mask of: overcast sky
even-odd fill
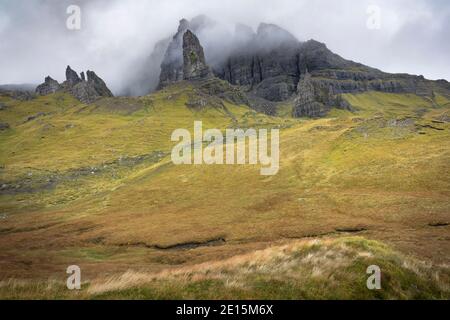
[[[421,74],[430,79],[450,78],[450,1],[446,0],[243,0],[83,0],[0,0],[0,84],[13,83],[41,83],[47,74],[60,81],[64,80],[65,66],[69,64],[77,71],[91,69],[104,79],[114,92],[119,92],[124,85],[128,74],[141,65],[144,58],[150,54],[155,42],[175,33],[180,18],[191,18],[199,14],[205,14],[232,29],[235,23],[244,23],[254,28],[261,22],[279,24],[301,40],[315,39],[326,43],[329,48],[345,58],[360,62],[388,72],[404,72],[414,74]],[[65,12],[71,3],[81,7],[81,30],[68,30],[65,24],[69,15]],[[367,28],[368,19],[375,16],[367,12],[370,5],[376,5],[380,10],[380,29]]]

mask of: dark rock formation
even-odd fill
[[[274,25],[268,24],[261,24],[256,33],[251,33],[249,29],[241,26],[236,28],[236,49],[230,56],[221,70],[217,71],[217,76],[226,80],[235,85],[247,86],[250,90],[254,90],[255,96],[271,101],[283,101],[290,97],[295,91],[300,76],[298,68],[298,51],[301,44],[290,33]],[[242,39],[247,39],[245,43]]]
[[[323,116],[326,111],[322,104],[316,101],[316,94],[314,85],[312,81],[309,73],[305,73],[301,78],[298,84],[298,91],[297,96],[295,100],[294,116],[299,117],[305,116],[314,117]]]
[[[187,29],[189,25],[189,23],[186,19],[182,19],[180,22],[177,33],[175,34],[166,51],[161,67],[160,79],[159,88],[161,88],[172,83],[183,80],[183,54],[182,50],[183,42],[183,36]]]
[[[160,89],[171,84],[184,79],[184,72],[183,67],[184,63],[183,48],[183,36],[188,29],[195,34],[200,31],[213,25],[215,23],[205,16],[201,15],[189,21],[185,19],[180,20],[177,32],[167,46],[161,65],[158,88]],[[152,56],[156,54],[155,50]]]
[[[82,81],[78,75],[74,70],[72,70],[70,66],[67,66],[66,71],[66,80],[68,85],[70,86],[74,86]]]
[[[256,34],[251,34],[249,28],[239,27],[241,34],[238,38],[247,40],[241,42],[227,60],[221,71],[214,70],[217,76],[228,81],[233,84],[246,87],[252,102],[262,105],[257,110],[264,110],[270,114],[275,114],[276,104],[268,103],[285,101],[295,96],[294,116],[322,116],[333,107],[349,109],[349,104],[342,98],[341,93],[359,93],[369,91],[378,91],[392,93],[412,93],[427,97],[434,97],[434,89],[443,92],[449,92],[448,84],[445,80],[441,83],[427,80],[420,76],[415,76],[404,74],[389,74],[381,71],[343,58],[329,50],[325,44],[312,40],[301,43],[287,32],[277,26],[261,24]],[[310,74],[306,75],[309,69]]]
[[[87,81],[95,90],[98,94],[99,96],[106,97],[112,97],[113,95],[106,85],[106,83],[92,71],[87,70]]]
[[[235,35],[230,39],[220,39],[219,43],[231,43],[229,50],[223,50],[221,57],[217,57],[217,49],[202,42],[204,53],[197,38],[200,29],[202,36],[211,24],[206,23],[204,16],[199,24],[192,21],[181,20],[178,30],[169,44],[161,65],[159,88],[184,79],[193,80],[208,76],[208,65],[212,67],[213,75],[238,87],[245,93],[248,104],[254,109],[271,114],[276,114],[277,105],[281,102],[286,103],[294,102],[293,116],[324,116],[332,107],[351,109],[341,94],[349,93],[354,94],[370,91],[378,91],[390,93],[413,93],[433,100],[436,94],[450,95],[450,85],[446,80],[430,81],[420,76],[404,74],[391,74],[345,59],[329,50],[325,44],[312,40],[301,42],[284,29],[272,24],[261,24],[255,33],[250,27],[243,25],[236,26]],[[183,38],[186,33],[187,47],[183,48]]]
[[[306,72],[302,75],[297,87],[297,95],[294,103],[293,116],[298,117],[319,117],[323,116],[333,107],[351,110],[350,105],[340,96],[339,92],[335,92],[333,87],[328,85],[328,83],[323,81],[313,79],[306,69]]]
[[[188,29],[183,36],[183,79],[188,80],[196,80],[205,79],[212,76],[211,71],[209,67],[206,63],[203,49],[197,37]]]
[[[46,95],[54,93],[58,91],[61,87],[57,81],[53,79],[49,76],[47,76],[44,83],[38,86],[37,85],[36,92],[39,95]]]
[[[102,97],[113,97],[113,95],[106,85],[104,81],[93,72],[88,70],[86,73],[87,77],[87,81],[81,81],[74,86],[70,88],[70,92],[80,101],[84,103],[91,103],[97,100]]]
[[[34,93],[26,89],[15,89],[14,86],[4,86],[0,87],[0,95],[6,96],[16,100],[23,101],[31,100],[35,97]]]
[[[249,103],[248,99],[245,93],[238,87],[232,85],[226,81],[214,77],[210,78],[197,84],[198,91],[199,91],[206,95],[211,96],[217,97],[224,100],[237,105],[248,105]]]
[[[6,130],[10,128],[10,125],[8,123],[0,122],[0,131]]]
[[[301,44],[298,53],[298,66],[299,72],[303,73],[307,70],[311,71],[315,70],[330,69],[342,69],[356,67],[364,67],[363,65],[350,61],[344,59],[338,55],[334,53],[327,48],[325,44],[319,42],[314,40],[310,40]],[[366,69],[369,70],[370,68]]]
[[[45,77],[45,82],[37,87],[36,92],[39,95],[46,95],[60,91],[61,92],[68,92],[70,93],[81,102],[86,103],[91,103],[102,97],[112,97],[113,95],[106,85],[105,82],[92,71],[87,71],[87,81],[84,72],[81,73],[81,79],[77,73],[68,66],[66,70],[66,80],[61,85],[55,80],[49,77]]]
[[[85,81],[86,82],[82,82],[71,88],[71,94],[77,99],[81,102],[84,103],[88,104],[93,102],[100,98],[98,94],[94,89],[89,83]]]

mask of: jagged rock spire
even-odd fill
[[[66,71],[66,81],[61,85],[55,80],[48,76],[45,78],[45,82],[36,88],[36,93],[40,95],[47,95],[58,91],[70,93],[81,102],[86,103],[91,103],[102,97],[112,97],[113,95],[106,85],[105,82],[92,71],[86,71],[87,80],[84,72],[81,73],[81,79],[78,75],[70,66],[67,66]]]
[[[197,80],[210,77],[212,75],[211,71],[209,67],[206,63],[203,48],[200,43],[197,37],[188,29],[183,36],[183,76],[185,80]]]
[[[164,55],[161,65],[161,69],[158,88],[160,89],[166,86],[184,79],[184,67],[183,44],[184,35],[188,29],[193,33],[199,32],[205,28],[214,24],[215,23],[203,15],[196,17],[189,21],[185,19],[181,19],[176,33],[171,40]]]
[[[97,76],[95,72],[89,70],[86,72],[87,76],[87,81],[93,86],[97,93],[101,96],[108,97],[112,97],[113,95],[106,85],[106,84],[101,78]]]
[[[86,73],[87,81],[83,81],[77,84],[71,88],[71,93],[80,101],[84,103],[91,103],[98,99],[102,97],[113,97],[113,95],[106,85],[105,82],[92,71],[88,70]],[[82,78],[85,77],[83,73]]]
[[[68,84],[72,86],[77,84],[78,83],[82,81],[78,75],[74,70],[72,70],[70,66],[67,66],[66,71],[66,80]]]

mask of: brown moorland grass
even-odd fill
[[[64,279],[66,266],[80,264],[87,279],[93,279],[106,273],[115,274],[133,269],[146,274],[225,259],[254,251],[280,240],[341,234],[343,230],[358,232],[366,238],[380,240],[407,254],[439,264],[449,264],[450,160],[450,128],[447,122],[432,122],[449,112],[446,97],[439,97],[437,107],[427,100],[413,95],[370,93],[345,97],[358,110],[354,113],[334,109],[325,119],[299,119],[271,117],[254,112],[247,107],[224,102],[225,109],[210,107],[194,110],[185,105],[192,88],[181,84],[149,96],[114,102],[110,109],[108,100],[87,107],[64,95],[52,95],[25,102],[0,97],[8,107],[0,115],[11,125],[11,129],[0,132],[0,185],[8,185],[0,193],[0,279]],[[171,132],[176,128],[192,129],[194,120],[202,120],[204,128],[249,127],[281,128],[280,171],[275,177],[259,176],[259,166],[175,166],[170,162]],[[33,120],[25,120],[41,111],[46,113]],[[197,248],[184,248],[193,243]]]

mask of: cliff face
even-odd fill
[[[39,95],[46,95],[60,91],[63,92],[69,92],[82,103],[91,103],[102,97],[112,97],[113,95],[106,85],[105,82],[92,71],[86,71],[87,80],[83,71],[80,76],[68,66],[66,70],[66,81],[60,84],[49,76],[45,78],[45,82],[36,88],[36,93]]]
[[[246,43],[242,43],[229,57],[222,68],[216,71],[217,75],[235,85],[247,86],[249,89],[254,91],[257,96],[270,101],[282,101],[290,97],[295,91],[300,75],[298,68],[298,59],[297,54],[300,44],[290,33],[274,25],[265,24],[261,24],[256,33],[252,34],[248,39]]]
[[[297,93],[294,102],[293,116],[298,117],[319,117],[323,116],[333,107],[344,109],[351,110],[350,105],[339,95],[344,92],[335,89],[335,88],[325,81],[313,79],[307,70],[301,77],[297,87]]]

